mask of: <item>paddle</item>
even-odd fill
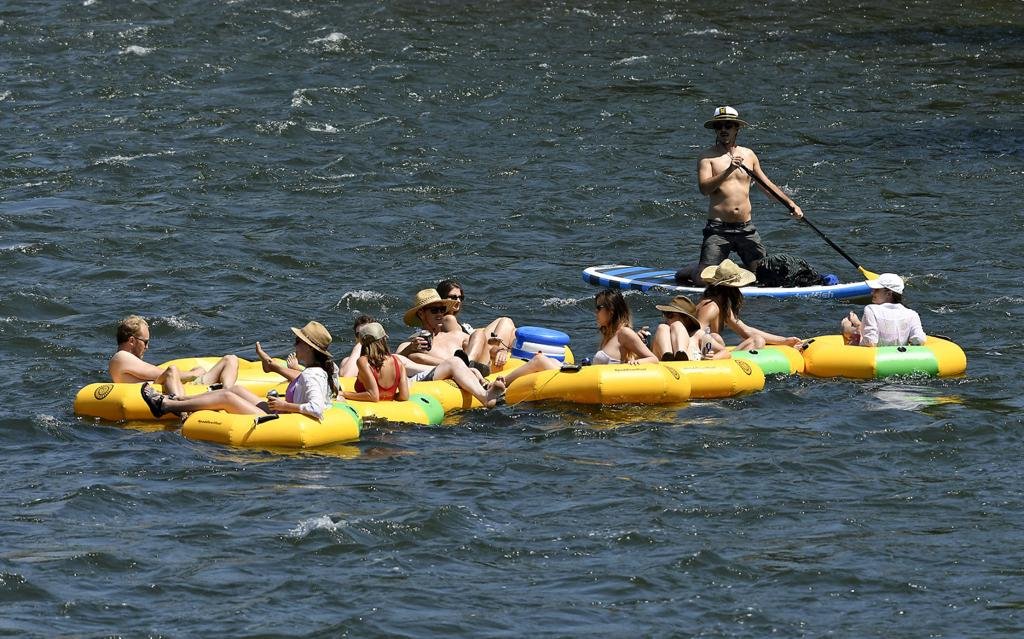
[[[820,230],[813,224],[809,221],[806,216],[799,218],[814,231],[830,246],[854,266],[868,279],[877,279],[879,275],[864,268],[841,248],[831,240]],[[792,212],[794,208],[788,204],[787,199],[770,186],[745,165],[741,164],[740,166],[748,175],[777,200],[784,205]]]

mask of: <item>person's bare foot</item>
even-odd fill
[[[271,372],[271,367],[272,357],[263,350],[259,341],[256,341],[255,348],[257,355],[261,361],[263,372]]]
[[[487,390],[486,396],[484,404],[487,408],[494,408],[498,402],[504,395],[506,387],[502,378],[497,378],[492,382]]]

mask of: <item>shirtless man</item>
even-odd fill
[[[174,364],[163,369],[147,363],[142,359],[151,339],[148,324],[141,316],[131,315],[122,320],[118,325],[117,336],[118,349],[108,363],[108,371],[113,382],[118,383],[156,382],[162,385],[166,394],[177,396],[185,396],[183,382],[188,381],[207,385],[219,383],[226,388],[233,386],[237,378],[239,365],[237,355],[227,355],[222,358],[208,371],[199,366],[182,373]]]
[[[475,329],[467,323],[461,321],[459,314],[463,307],[465,295],[462,285],[457,280],[447,279],[439,282],[435,288],[442,299],[454,301],[451,313],[444,318],[444,326],[446,331],[460,330],[470,337],[463,347],[470,360],[488,364],[490,369],[495,371],[503,369],[508,359],[510,345],[514,342],[516,329],[513,321],[508,317],[500,317],[490,322],[484,329]]]
[[[481,370],[468,366],[464,350],[469,336],[459,329],[449,331],[444,328],[444,317],[452,313],[454,302],[440,297],[435,289],[423,289],[416,294],[413,305],[405,314],[403,319],[406,325],[423,328],[431,334],[429,339],[415,335],[398,346],[396,353],[407,358],[413,363],[405,368],[414,381],[425,381],[451,379],[461,388],[470,393],[488,408],[495,406],[504,389],[504,384],[494,382],[485,388]]]
[[[705,128],[715,129],[715,144],[705,149],[699,159],[698,174],[700,192],[710,198],[707,223],[703,231],[703,240],[697,273],[709,266],[719,265],[734,249],[748,270],[756,273],[757,267],[766,254],[761,238],[751,221],[751,204],[749,196],[751,178],[745,169],[749,170],[777,193],[783,193],[763,172],[756,155],[751,149],[737,145],[736,140],[740,127],[748,125],[740,119],[737,110],[729,106],[715,108],[713,117],[704,123]],[[794,201],[783,194],[794,218],[803,218],[802,210]]]

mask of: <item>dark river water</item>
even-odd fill
[[[0,358],[10,374],[0,382],[0,637],[678,637],[1017,637],[1024,631],[1024,498],[1021,487],[1024,221],[1019,200],[1024,164],[1024,5],[1018,2],[551,3],[36,0],[0,4],[0,274]],[[186,440],[175,429],[96,422],[73,415],[74,391],[104,376],[117,320],[133,311],[151,319],[151,362],[189,355],[234,353],[251,358],[256,339],[280,355],[291,345],[289,328],[317,318],[332,329],[343,352],[355,314],[375,314],[396,335],[415,291],[454,276],[468,292],[466,318],[478,325],[497,315],[569,332],[577,354],[596,350],[592,294],[579,273],[589,264],[636,263],[672,268],[696,259],[707,202],[696,187],[697,156],[713,137],[701,124],[720,103],[733,105],[752,126],[740,133],[770,175],[833,240],[870,270],[901,272],[926,329],[961,343],[970,362],[963,378],[856,381],[771,378],[757,395],[669,408],[524,405],[452,415],[441,427],[372,426],[359,443],[297,453],[233,449]],[[800,255],[821,270],[856,277],[854,268],[781,207],[757,193],[753,215],[770,250]],[[743,314],[752,325],[801,338],[836,332],[839,318],[859,305],[840,301],[750,301]],[[639,323],[656,324],[655,298],[629,295]]]

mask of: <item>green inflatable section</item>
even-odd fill
[[[881,378],[896,375],[906,375],[923,373],[933,376],[937,376],[939,371],[939,364],[933,352],[928,348],[921,346],[891,346],[887,347],[877,347],[875,378]]]
[[[790,362],[783,353],[775,349],[761,349],[757,350],[736,350],[732,352],[733,359],[740,359],[750,361],[756,364],[761,368],[765,375],[778,374],[788,375],[792,373]]]
[[[429,425],[439,425],[443,420],[445,416],[444,410],[442,404],[433,396],[418,393],[414,393],[410,395],[409,401],[417,403],[427,418]]]

